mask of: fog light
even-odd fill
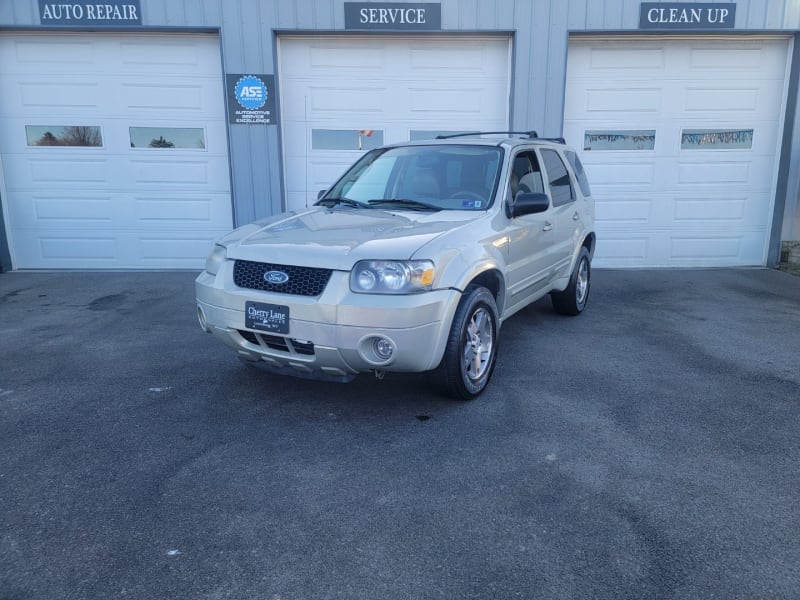
[[[201,306],[198,305],[197,310],[197,315],[200,326],[204,332],[210,333],[210,330],[209,330],[206,316]]]
[[[382,360],[389,360],[392,356],[394,351],[394,347],[391,341],[385,338],[375,338],[373,342],[373,350],[378,358]]]

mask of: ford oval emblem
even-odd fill
[[[275,270],[265,272],[263,278],[268,284],[279,285],[285,284],[289,279],[289,275],[281,271],[273,271]]]

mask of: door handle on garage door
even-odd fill
[[[553,227],[551,223],[547,221],[546,220],[543,227],[543,231],[549,231],[553,229]]]

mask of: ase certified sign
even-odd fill
[[[247,124],[251,125],[264,124],[276,124],[274,75],[254,74],[228,74],[226,78],[229,120],[229,124]]]

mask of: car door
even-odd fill
[[[554,226],[552,208],[542,213],[510,218],[507,226],[508,280],[509,296],[507,300],[507,308],[520,307],[535,299],[548,285],[553,278],[552,259],[551,253],[554,240]],[[523,192],[543,192],[544,188],[539,161],[534,150],[520,152],[512,158],[511,168],[508,176],[506,202],[509,206],[513,205],[516,195]]]
[[[564,160],[557,150],[543,147],[540,151],[545,174],[545,181],[551,198],[553,227],[552,236],[552,261],[560,276],[568,272],[571,263],[573,251],[577,246],[577,238],[580,234],[580,225],[581,219],[579,203],[576,202],[577,195]]]

